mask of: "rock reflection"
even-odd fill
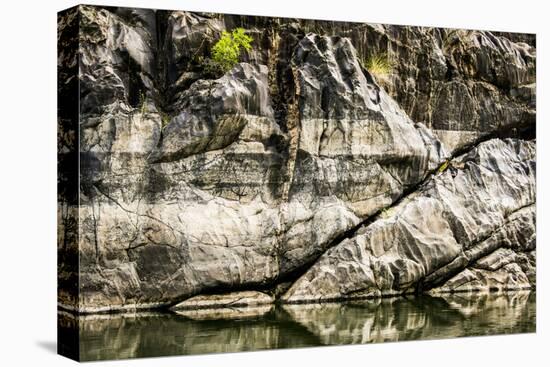
[[[63,312],[59,312],[59,332],[61,337],[80,337],[81,361],[187,354],[229,352],[326,345],[351,344],[406,340],[430,339],[478,335],[535,332],[535,293],[520,292],[499,295],[489,294],[463,294],[385,299],[335,303],[270,306],[230,309],[207,309],[174,313],[147,313],[83,316],[76,317]]]
[[[371,300],[356,302],[298,305],[287,305],[283,306],[292,318],[307,328],[310,332],[319,337],[322,344],[327,345],[368,343],[407,340],[431,339],[481,335],[489,335],[511,333],[535,332],[536,316],[535,294],[526,291],[508,294],[457,294],[435,297],[425,296],[410,298],[398,298]]]

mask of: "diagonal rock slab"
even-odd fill
[[[480,267],[491,262],[480,258],[504,247],[518,252],[532,251],[535,245],[534,218],[535,187],[536,183],[535,143],[531,141],[494,139],[481,144],[470,152],[450,162],[449,167],[429,181],[420,189],[395,206],[386,210],[371,224],[360,229],[355,236],[328,250],[282,297],[283,302],[300,302],[371,297],[414,292],[431,277],[443,281],[469,266],[471,262],[480,259],[474,266]],[[517,278],[511,289],[520,287],[529,288],[532,284],[519,266],[508,268],[502,266],[501,271]],[[479,283],[478,288],[489,288],[492,282]],[[448,287],[452,288],[456,281],[450,280]],[[503,237],[510,240],[500,241]]]

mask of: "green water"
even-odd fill
[[[285,305],[230,309],[214,309],[187,311],[180,314],[172,313],[149,313],[85,316],[77,317],[59,312],[60,333],[64,336],[80,336],[80,360],[95,360],[244,351],[318,346],[448,338],[467,336],[534,332],[536,325],[535,292],[516,292],[498,295],[463,294],[434,297],[427,296],[321,304]]]

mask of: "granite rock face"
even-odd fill
[[[396,72],[377,78],[380,82],[414,121],[425,123],[451,152],[465,145],[488,135],[498,135],[512,129],[524,130],[535,124],[535,66],[536,56],[535,39],[533,35],[501,34],[494,32],[416,27],[407,27],[406,32],[402,27],[394,25],[365,25],[354,27],[346,33],[357,46],[363,57],[385,54],[395,63]]]
[[[438,292],[526,288],[535,286],[535,39],[495,33],[195,13],[78,6],[59,17],[59,97],[59,206],[60,306],[82,312],[179,306],[183,308],[230,304],[235,298],[247,303],[293,302],[399,294],[414,291]],[[252,47],[231,70],[217,75],[207,66],[211,48],[223,31],[242,26],[253,39]],[[384,51],[394,68],[385,76],[367,68],[367,57]]]
[[[358,230],[355,235],[327,251],[283,296],[283,300],[291,302],[353,298],[409,293],[419,290],[429,289],[433,291],[488,290],[494,287],[506,290],[530,287],[534,279],[527,275],[534,273],[535,225],[535,147],[533,143],[519,140],[491,140],[481,144],[468,153],[451,161],[448,167],[398,204],[383,212],[371,223]]]

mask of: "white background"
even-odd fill
[[[55,354],[56,328],[56,41],[56,12],[77,3],[72,1],[53,0],[41,1],[8,0],[3,2],[1,10],[0,76],[0,298],[0,366],[66,366],[74,363]],[[363,366],[404,364],[441,367],[473,365],[498,366],[536,366],[548,363],[550,339],[548,292],[548,194],[549,154],[548,101],[550,20],[543,1],[485,1],[479,0],[397,1],[333,0],[324,2],[312,0],[206,0],[120,1],[106,0],[102,2],[92,1],[88,3],[278,16],[402,24],[501,30],[537,33],[538,169],[537,334],[424,341],[201,356],[174,357],[112,362],[99,362],[93,365],[178,366],[301,366],[314,364],[320,366]]]

